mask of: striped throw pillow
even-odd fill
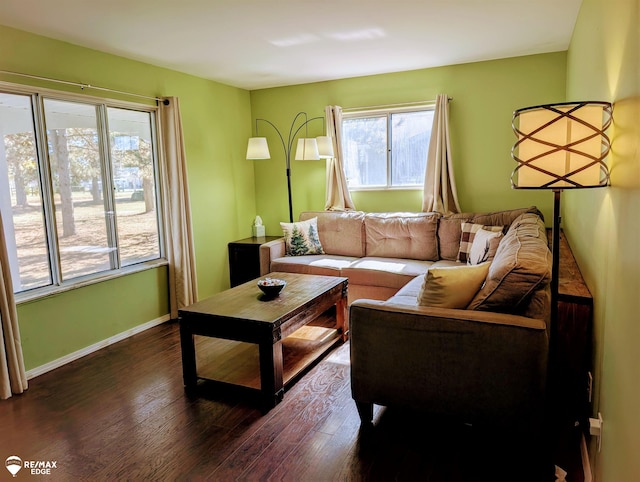
[[[461,226],[461,237],[459,250],[457,260],[462,263],[468,263],[470,253],[476,233],[481,229],[494,232],[503,232],[503,226],[485,226],[481,224],[470,223],[468,222],[463,222]]]

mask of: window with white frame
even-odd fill
[[[345,171],[349,188],[354,190],[363,189],[412,188],[423,186],[434,111],[432,106],[408,109],[380,110],[373,111],[344,113],[342,124],[342,143]]]
[[[2,213],[4,236],[7,245],[14,292],[19,293],[45,288],[53,289],[117,272],[123,268],[162,258],[161,215],[159,207],[155,109],[147,106],[115,103],[80,97],[2,89],[0,93],[0,209]]]

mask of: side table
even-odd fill
[[[554,427],[555,463],[571,474],[581,474],[583,469],[582,453],[580,447],[582,438],[589,433],[588,419],[590,415],[589,384],[589,374],[592,370],[592,336],[593,298],[581,274],[564,233],[561,230],[558,305],[558,318],[555,332],[551,335],[556,337],[555,352],[550,362],[552,371],[550,392],[552,412],[552,422]]]
[[[571,426],[588,426],[589,410],[589,374],[592,369],[591,350],[592,332],[593,298],[584,281],[564,233],[561,231],[558,304],[557,349],[555,364],[556,374],[559,380],[557,396],[565,403],[560,404],[559,417]]]
[[[252,237],[239,240],[228,243],[230,282],[231,288],[260,276],[260,266],[259,251],[262,244],[282,238],[279,236],[265,236],[263,237]]]

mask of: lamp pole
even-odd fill
[[[559,260],[560,238],[561,215],[560,210],[560,200],[562,189],[553,189],[554,197],[553,221],[552,236],[552,275],[550,289],[551,287],[551,330],[552,332],[556,330],[558,311],[559,277]]]
[[[290,222],[293,222],[292,194],[291,183],[291,154],[296,135],[298,134],[300,130],[314,120],[323,120],[323,117],[319,116],[307,120],[307,114],[304,112],[298,112],[291,124],[287,141],[286,143],[280,131],[273,123],[268,120],[260,118],[256,118],[256,134],[258,134],[258,121],[264,122],[270,125],[276,132],[281,142],[285,157],[287,182],[289,215]],[[296,129],[296,123],[301,116],[305,117],[304,120]]]

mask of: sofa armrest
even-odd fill
[[[270,272],[271,260],[285,256],[285,243],[284,237],[279,239],[262,244],[259,251],[260,265],[260,276],[264,276]]]
[[[350,307],[351,378],[353,398],[359,403],[398,406],[456,418],[466,422],[493,424],[531,429],[540,423],[543,415],[547,369],[548,341],[545,321],[507,314],[404,305],[368,300],[357,300]]]

